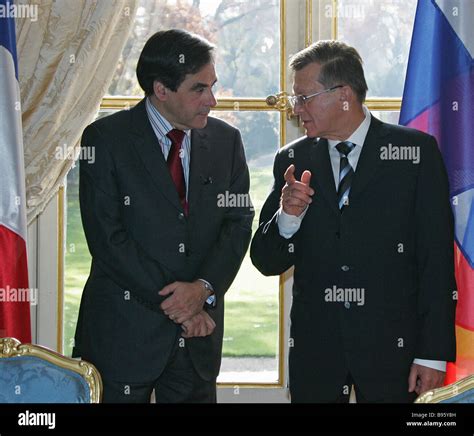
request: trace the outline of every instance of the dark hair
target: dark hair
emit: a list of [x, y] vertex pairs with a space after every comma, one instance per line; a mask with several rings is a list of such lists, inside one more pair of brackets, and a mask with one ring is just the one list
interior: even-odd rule
[[350, 86], [356, 94], [359, 102], [363, 103], [368, 89], [365, 78], [362, 64], [362, 60], [356, 49], [340, 41], [330, 40], [322, 40], [313, 44], [294, 55], [290, 61], [290, 68], [294, 71], [299, 71], [311, 63], [317, 63], [321, 65], [320, 75], [316, 79], [326, 87], [335, 86], [341, 84]]
[[187, 74], [195, 74], [207, 64], [213, 61], [213, 54], [214, 46], [200, 36], [178, 29], [173, 29], [165, 31], [160, 31], [151, 36], [146, 43], [142, 51], [137, 64], [137, 76], [139, 84], [147, 96], [152, 95], [154, 81], [159, 81], [172, 91], [176, 92]]

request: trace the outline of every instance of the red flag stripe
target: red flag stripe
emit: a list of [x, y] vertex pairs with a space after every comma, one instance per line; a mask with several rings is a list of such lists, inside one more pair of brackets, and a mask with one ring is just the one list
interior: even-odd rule
[[474, 332], [470, 330], [466, 330], [459, 326], [456, 326], [456, 342], [458, 351], [458, 355], [455, 364], [448, 361], [447, 373], [445, 381], [445, 384], [449, 384], [454, 382], [471, 374], [474, 374]]
[[[28, 288], [27, 251], [25, 242], [21, 237], [4, 226], [0, 224], [0, 337], [5, 337], [9, 336], [14, 337], [23, 342], [31, 342], [30, 317], [30, 305], [29, 301], [18, 301], [21, 297], [19, 290]], [[29, 291], [26, 295], [30, 296]]]
[[458, 298], [456, 312], [456, 324], [461, 327], [468, 330], [474, 331], [474, 271], [467, 261], [457, 245], [455, 243], [455, 261], [456, 279], [458, 290]]

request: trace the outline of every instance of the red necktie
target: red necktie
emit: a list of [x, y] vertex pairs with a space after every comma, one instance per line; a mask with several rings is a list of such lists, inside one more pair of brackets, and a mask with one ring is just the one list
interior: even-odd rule
[[176, 188], [186, 216], [188, 213], [188, 205], [186, 199], [186, 189], [183, 169], [182, 165], [181, 152], [182, 143], [185, 135], [185, 131], [174, 129], [167, 133], [168, 138], [172, 141], [172, 143], [167, 160], [167, 165]]

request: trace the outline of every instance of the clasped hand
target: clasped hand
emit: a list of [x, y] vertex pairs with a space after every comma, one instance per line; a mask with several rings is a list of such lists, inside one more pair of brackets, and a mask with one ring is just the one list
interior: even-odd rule
[[212, 318], [203, 309], [204, 303], [209, 293], [200, 280], [193, 282], [174, 282], [164, 287], [158, 294], [162, 296], [168, 296], [160, 306], [164, 313], [174, 322], [181, 325], [184, 332], [183, 337], [188, 338], [196, 336], [206, 336], [211, 334], [214, 330], [216, 325]]

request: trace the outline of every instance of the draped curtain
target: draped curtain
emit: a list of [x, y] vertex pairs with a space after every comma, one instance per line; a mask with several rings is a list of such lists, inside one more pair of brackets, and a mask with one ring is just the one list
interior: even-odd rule
[[16, 3], [37, 7], [37, 20], [26, 18], [17, 19], [17, 41], [24, 141], [26, 183], [27, 217], [29, 223], [42, 212], [63, 181], [79, 152], [79, 140], [84, 129], [96, 116], [102, 98], [106, 92], [113, 76], [116, 66], [134, 20], [137, 5], [135, 0], [21, 0]]

